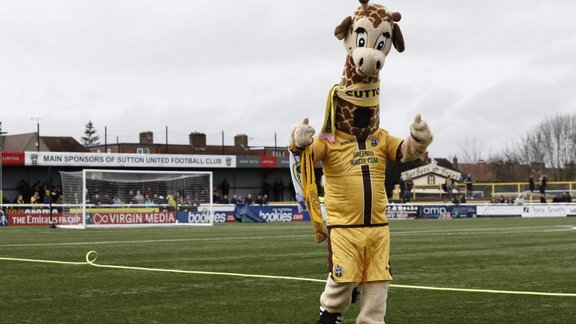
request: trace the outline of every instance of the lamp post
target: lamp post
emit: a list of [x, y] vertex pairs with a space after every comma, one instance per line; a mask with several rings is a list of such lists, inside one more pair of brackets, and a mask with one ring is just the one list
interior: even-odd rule
[[37, 126], [36, 139], [36, 144], [37, 150], [39, 153], [40, 149], [40, 130], [39, 119], [40, 121], [41, 117], [31, 117], [30, 119], [34, 121], [36, 121]]
[[7, 133], [2, 131], [2, 123], [0, 120], [0, 206], [3, 205], [4, 200], [3, 191], [3, 172], [2, 168], [3, 164], [3, 146], [4, 134], [6, 134]]

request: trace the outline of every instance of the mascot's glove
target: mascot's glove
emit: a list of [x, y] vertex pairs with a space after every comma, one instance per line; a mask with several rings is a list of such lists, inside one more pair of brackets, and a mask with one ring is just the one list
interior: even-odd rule
[[433, 136], [427, 123], [421, 119], [420, 113], [415, 116], [415, 117], [413, 122], [410, 127], [410, 136], [403, 142], [401, 150], [402, 154], [401, 162], [405, 162], [414, 160], [424, 153], [429, 145], [433, 140]]
[[312, 145], [313, 140], [313, 136], [315, 132], [314, 128], [308, 125], [308, 118], [305, 118], [302, 122], [295, 125], [291, 130], [289, 138], [289, 148], [291, 152], [297, 153], [302, 152], [306, 146]]

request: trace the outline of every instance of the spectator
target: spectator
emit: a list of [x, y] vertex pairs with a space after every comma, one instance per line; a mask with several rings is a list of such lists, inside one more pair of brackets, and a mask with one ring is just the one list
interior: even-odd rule
[[451, 201], [453, 200], [453, 181], [450, 177], [446, 178], [443, 189], [446, 191], [446, 199], [444, 200]]
[[254, 203], [254, 199], [252, 198], [252, 194], [250, 193], [248, 193], [245, 199], [245, 202], [250, 205]]
[[121, 199], [117, 196], [114, 196], [113, 201], [112, 199], [112, 204], [115, 205], [121, 205], [122, 203]]
[[136, 204], [144, 204], [145, 199], [144, 198], [140, 192], [141, 191], [137, 190], [136, 193], [132, 199], [133, 203]]
[[540, 202], [542, 203], [546, 203], [547, 202], [546, 199], [545, 195], [541, 195], [540, 198]]
[[261, 189], [261, 194], [262, 196], [265, 195], [267, 196], [270, 195], [271, 186], [267, 179], [265, 178], [264, 177]]
[[535, 182], [532, 176], [530, 176], [529, 181], [529, 189], [531, 193], [533, 193], [535, 189]]
[[224, 195], [221, 202], [223, 204], [230, 204], [230, 201], [228, 195]]
[[229, 194], [230, 185], [229, 184], [226, 178], [224, 178], [221, 183], [220, 186], [220, 191], [222, 196], [228, 196]]
[[284, 184], [283, 184], [281, 179], [279, 177], [274, 183], [272, 189], [273, 191], [274, 201], [282, 201], [283, 199]]
[[523, 205], [524, 203], [524, 196], [522, 193], [516, 198], [515, 203], [517, 205]]
[[539, 190], [541, 195], [545, 195], [546, 193], [547, 179], [545, 175], [542, 175], [540, 179], [540, 183]]
[[408, 178], [404, 181], [405, 185], [405, 189], [403, 202], [405, 202], [405, 203], [410, 201], [412, 196], [412, 191], [414, 184], [412, 179], [410, 178], [412, 177], [406, 177]]
[[399, 182], [399, 186], [400, 192], [399, 196], [401, 201], [404, 202], [405, 195], [406, 189], [406, 185], [405, 180], [401, 177], [400, 176]]
[[469, 199], [473, 199], [473, 179], [470, 174], [467, 174], [467, 176], [464, 181], [466, 186], [466, 197]]
[[33, 195], [31, 196], [30, 201], [31, 204], [38, 204], [40, 203], [40, 199], [38, 191], [35, 191]]

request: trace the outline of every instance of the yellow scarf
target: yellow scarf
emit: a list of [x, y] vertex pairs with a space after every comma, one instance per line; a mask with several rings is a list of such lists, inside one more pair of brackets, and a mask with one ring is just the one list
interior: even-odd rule
[[328, 96], [326, 104], [325, 116], [321, 133], [320, 134], [320, 138], [326, 138], [331, 142], [335, 142], [335, 111], [337, 98], [347, 101], [357, 106], [366, 107], [371, 107], [379, 104], [379, 94], [380, 90], [379, 85], [379, 81], [375, 83], [368, 83], [354, 84], [348, 87], [341, 88], [339, 84], [335, 84], [330, 90]]
[[310, 216], [315, 233], [315, 238], [317, 243], [324, 241], [327, 237], [327, 232], [324, 226], [315, 178], [314, 167], [311, 152], [311, 147], [307, 146], [301, 154], [301, 182], [306, 206]]

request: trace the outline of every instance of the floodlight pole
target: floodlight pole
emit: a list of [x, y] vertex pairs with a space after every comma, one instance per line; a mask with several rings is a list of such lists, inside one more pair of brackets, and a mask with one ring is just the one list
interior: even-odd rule
[[7, 133], [2, 131], [2, 123], [0, 120], [0, 206], [2, 206], [4, 201], [3, 188], [3, 168], [2, 170], [3, 164], [3, 146], [4, 134], [6, 134]]

